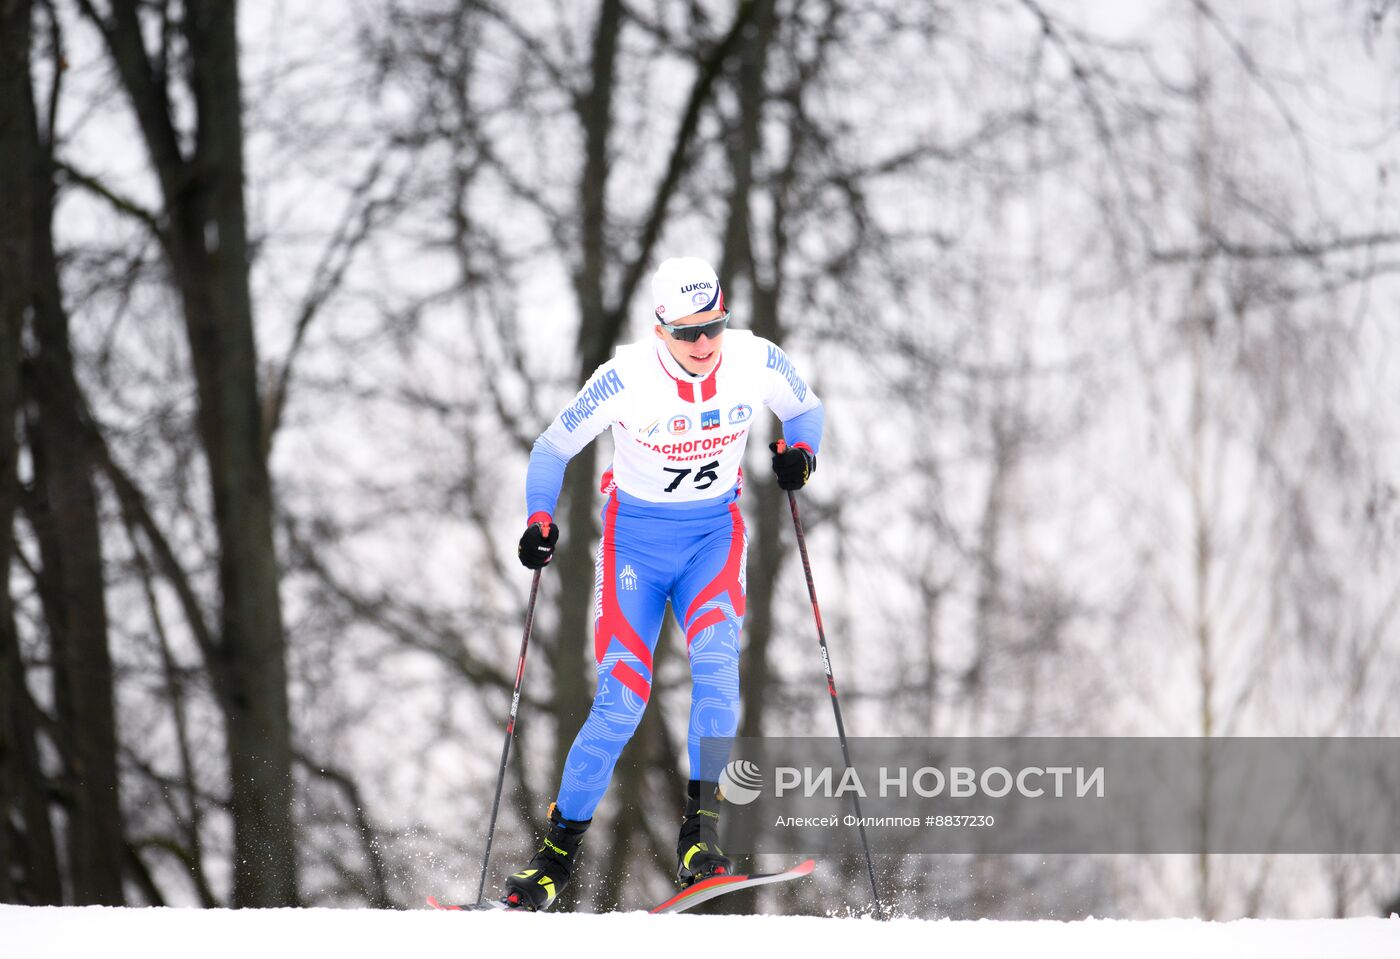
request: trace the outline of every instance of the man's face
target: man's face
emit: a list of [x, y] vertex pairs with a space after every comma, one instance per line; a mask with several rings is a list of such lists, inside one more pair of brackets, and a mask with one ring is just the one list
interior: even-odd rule
[[[688, 342], [678, 339], [658, 324], [654, 329], [655, 334], [662, 339], [673, 358], [688, 372], [697, 375], [705, 375], [713, 370], [720, 357], [723, 334], [722, 330], [713, 337], [703, 334], [694, 342]], [[723, 310], [711, 310], [682, 318], [671, 325], [678, 326], [705, 325], [725, 315]]]

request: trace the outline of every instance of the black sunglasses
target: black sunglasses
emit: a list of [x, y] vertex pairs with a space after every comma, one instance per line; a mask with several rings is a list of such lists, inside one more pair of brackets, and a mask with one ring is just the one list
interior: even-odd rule
[[722, 316], [708, 323], [688, 325], [675, 325], [659, 322], [659, 325], [676, 339], [685, 342], [696, 342], [703, 335], [713, 339], [725, 330], [731, 315], [727, 310]]

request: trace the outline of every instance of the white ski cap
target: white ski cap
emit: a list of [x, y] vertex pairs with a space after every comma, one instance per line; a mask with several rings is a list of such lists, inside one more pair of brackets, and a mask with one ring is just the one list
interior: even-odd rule
[[652, 290], [655, 316], [659, 322], [673, 323], [684, 317], [707, 311], [724, 308], [724, 298], [716, 273], [706, 261], [695, 257], [666, 258], [659, 266], [652, 279]]

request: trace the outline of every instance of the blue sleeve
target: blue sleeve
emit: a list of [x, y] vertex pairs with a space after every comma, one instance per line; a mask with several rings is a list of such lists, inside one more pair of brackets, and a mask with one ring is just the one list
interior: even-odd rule
[[614, 358], [599, 366], [579, 391], [537, 439], [532, 449], [526, 479], [526, 498], [527, 518], [543, 512], [553, 517], [568, 462], [589, 443], [617, 419], [619, 398], [625, 388], [617, 368], [618, 359]]
[[526, 475], [526, 501], [527, 517], [543, 512], [553, 517], [569, 458], [556, 448], [545, 435], [541, 435], [533, 446]]
[[784, 438], [788, 445], [793, 446], [804, 442], [815, 455], [819, 450], [824, 428], [824, 407], [820, 404], [810, 409], [782, 422]]

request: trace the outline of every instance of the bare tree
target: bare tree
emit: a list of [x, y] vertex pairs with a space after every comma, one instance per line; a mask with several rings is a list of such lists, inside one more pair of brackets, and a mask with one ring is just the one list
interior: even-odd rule
[[33, 143], [34, 113], [30, 73], [32, 3], [15, 1], [0, 4], [0, 154], [8, 158], [0, 167], [0, 567], [6, 580], [0, 591], [0, 814], [4, 821], [0, 829], [0, 900], [57, 905], [61, 900], [58, 860], [45, 790], [47, 781], [39, 760], [38, 715], [28, 689], [13, 608], [10, 571], [14, 556], [13, 522], [17, 509], [19, 488], [16, 422], [20, 407], [20, 339], [31, 304], [36, 215], [40, 204], [35, 192], [40, 159]]
[[[43, 605], [53, 671], [55, 720], [65, 769], [62, 793], [68, 817], [68, 865], [75, 903], [121, 905], [126, 847], [119, 801], [117, 736], [112, 663], [109, 651], [103, 549], [85, 403], [77, 383], [52, 229], [55, 200], [52, 130], [43, 139], [36, 124], [33, 128], [36, 195], [32, 322], [34, 350], [25, 363], [27, 404], [25, 434], [34, 476], [23, 508], [39, 546], [38, 590]], [[54, 78], [63, 76], [55, 50]]]
[[[235, 3], [163, 4], [153, 12], [158, 48], [148, 49], [140, 4], [117, 0], [104, 12], [84, 0], [83, 15], [100, 30], [137, 121], [162, 194], [163, 209], [147, 219], [155, 228], [181, 302], [199, 400], [198, 428], [206, 460], [219, 547], [220, 626], [216, 646], [204, 650], [219, 695], [226, 728], [234, 836], [234, 903], [241, 906], [289, 905], [297, 902], [296, 859], [291, 813], [292, 761], [285, 646], [278, 586], [279, 571], [272, 537], [273, 495], [266, 462], [251, 301], [244, 182], [243, 120]], [[185, 95], [193, 105], [193, 129], [183, 129], [175, 104]]]
[[[962, 734], [1147, 731], [1373, 733], [1393, 726], [1396, 497], [1387, 473], [1395, 437], [1374, 394], [1393, 335], [1382, 321], [1397, 263], [1384, 130], [1323, 149], [1315, 135], [1338, 95], [1321, 46], [1269, 26], [1277, 15], [1196, 0], [1164, 5], [1149, 32], [1051, 0], [931, 7], [875, 0], [539, 3], [405, 0], [352, 13], [359, 51], [280, 49], [257, 31], [288, 13], [195, 0], [82, 0], [76, 5], [1, 3], [7, 55], [0, 66], [2, 422], [23, 414], [25, 446], [0, 448], [0, 561], [14, 570], [0, 617], [0, 898], [45, 902], [94, 869], [145, 901], [224, 901], [222, 858], [236, 863], [231, 902], [409, 904], [433, 878], [473, 886], [499, 734], [529, 578], [512, 557], [529, 444], [557, 407], [625, 336], [654, 260], [681, 247], [715, 258], [740, 324], [785, 344], [829, 407], [818, 481], [800, 495], [849, 728], [855, 733]], [[889, 858], [879, 868], [914, 878], [903, 908], [955, 916], [1269, 910], [1288, 892], [1276, 864]], [[495, 865], [525, 852], [589, 699], [592, 560], [602, 445], [573, 462], [558, 510], [565, 544], [545, 580]], [[590, 868], [569, 893], [581, 909], [631, 905], [669, 887], [688, 678], [670, 628], [658, 648], [650, 706], [589, 842]], [[744, 478], [750, 539], [743, 734], [807, 733], [826, 715], [804, 583], [791, 562], [785, 505], [756, 434]], [[1340, 914], [1395, 886], [1386, 861], [1299, 864]], [[765, 899], [787, 910], [818, 909], [854, 887], [855, 860]], [[57, 67], [63, 35], [96, 27], [120, 86]], [[130, 106], [145, 157], [96, 156], [92, 136], [110, 136], [114, 101]], [[125, 822], [83, 801], [94, 764], [120, 770]], [[125, 709], [115, 732], [101, 698], [112, 682]], [[1371, 40], [1389, 42], [1390, 10], [1375, 11]], [[109, 680], [96, 644], [105, 632], [117, 662]], [[51, 828], [93, 810], [89, 830]], [[21, 109], [39, 135], [16, 144]]]

